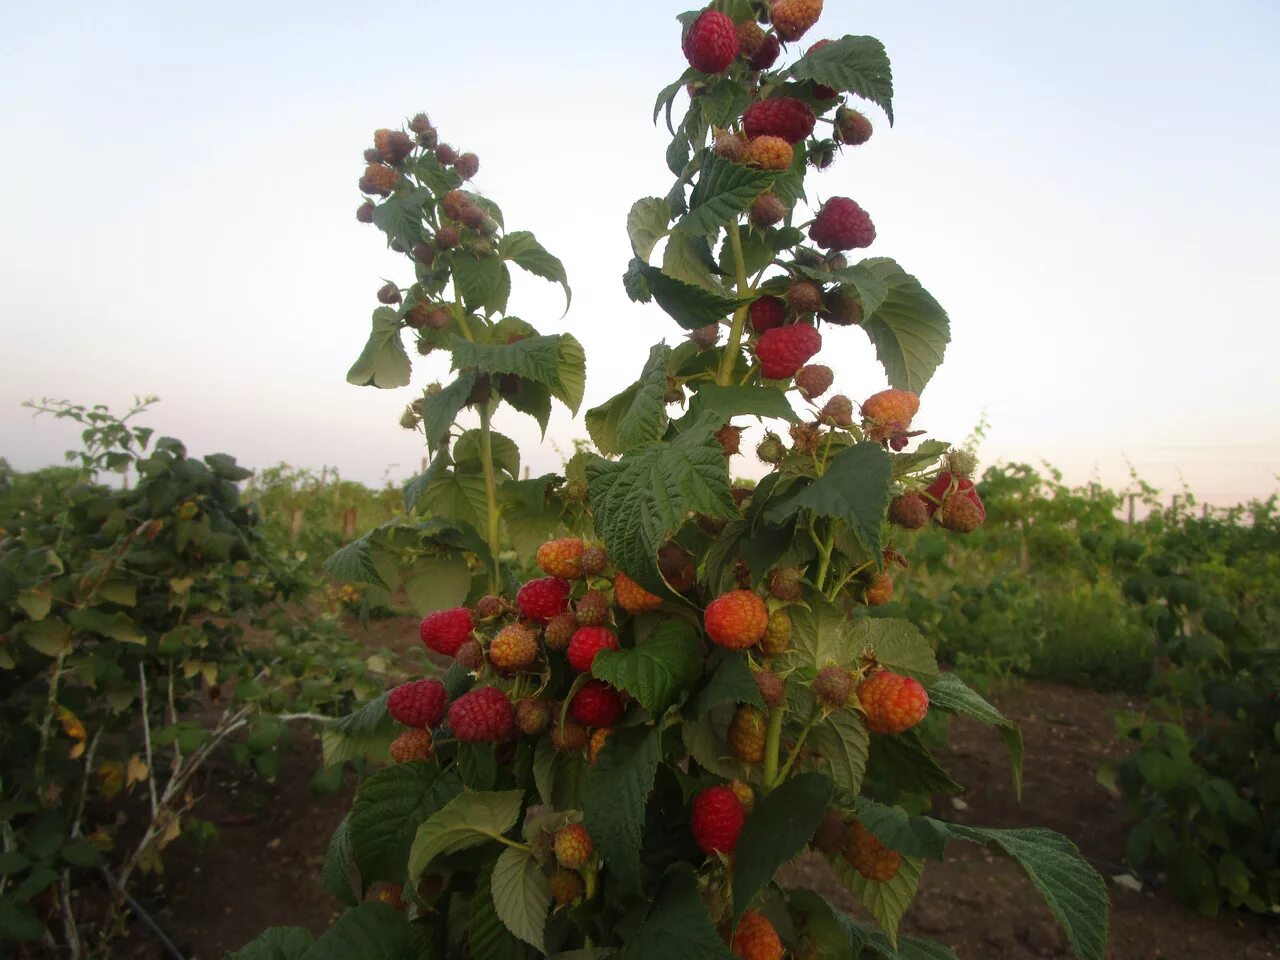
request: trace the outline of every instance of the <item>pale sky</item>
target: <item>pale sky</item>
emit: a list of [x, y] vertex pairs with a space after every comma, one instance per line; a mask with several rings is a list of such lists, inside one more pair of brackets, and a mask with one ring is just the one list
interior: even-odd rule
[[[410, 475], [422, 456], [420, 436], [397, 427], [398, 413], [425, 383], [444, 375], [446, 360], [415, 364], [414, 387], [392, 392], [346, 385], [345, 372], [362, 348], [382, 276], [409, 284], [409, 262], [386, 251], [375, 228], [354, 221], [361, 156], [373, 130], [427, 110], [447, 142], [481, 156], [477, 187], [502, 205], [509, 229], [530, 229], [566, 264], [575, 297], [568, 316], [556, 286], [518, 275], [511, 310], [546, 332], [572, 331], [587, 349], [589, 408], [636, 378], [651, 343], [681, 336], [660, 308], [630, 304], [619, 281], [631, 253], [623, 222], [634, 199], [667, 192], [666, 133], [648, 122], [654, 95], [683, 69], [675, 4], [436, 2], [327, 3], [0, 3], [0, 181], [6, 184], [0, 230], [0, 454], [22, 469], [58, 461], [76, 432], [20, 409], [21, 400], [45, 395], [123, 407], [136, 392], [162, 396], [149, 422], [200, 452], [228, 451], [250, 466], [331, 464], [367, 483]], [[961, 440], [985, 411], [991, 423], [983, 459], [1050, 460], [1073, 482], [1125, 483], [1130, 462], [1151, 482], [1225, 504], [1280, 488], [1280, 338], [1274, 301], [1280, 251], [1280, 4], [1253, 2], [828, 2], [811, 39], [861, 32], [882, 38], [894, 63], [896, 128], [870, 107], [876, 136], [809, 183], [811, 196], [850, 195], [872, 214], [879, 236], [867, 255], [894, 257], [949, 309], [954, 340], [916, 420], [939, 438]], [[820, 358], [837, 370], [836, 388], [859, 401], [884, 386], [884, 377], [861, 330], [832, 330]], [[535, 473], [555, 468], [582, 426], [558, 411], [541, 448], [533, 421], [504, 409], [495, 425], [520, 442]]]

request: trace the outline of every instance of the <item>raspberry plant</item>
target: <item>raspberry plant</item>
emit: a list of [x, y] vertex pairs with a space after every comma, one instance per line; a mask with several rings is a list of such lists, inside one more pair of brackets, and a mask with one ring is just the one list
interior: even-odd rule
[[[427, 616], [422, 638], [455, 659], [441, 680], [450, 702], [446, 721], [430, 731], [432, 758], [390, 764], [366, 779], [330, 847], [324, 878], [349, 909], [314, 944], [305, 930], [271, 930], [241, 951], [242, 958], [350, 956], [778, 959], [951, 956], [946, 948], [897, 934], [924, 867], [954, 839], [979, 843], [1020, 863], [1049, 902], [1079, 957], [1101, 960], [1106, 944], [1105, 886], [1067, 839], [1042, 829], [982, 829], [929, 817], [930, 798], [962, 790], [923, 746], [916, 727], [929, 709], [968, 714], [996, 728], [1010, 747], [1015, 785], [1020, 783], [1021, 735], [990, 704], [936, 664], [932, 648], [910, 622], [875, 615], [892, 592], [891, 500], [912, 495], [911, 522], [971, 531], [986, 515], [969, 479], [973, 459], [929, 439], [908, 452], [921, 391], [943, 358], [948, 316], [916, 279], [887, 257], [850, 263], [845, 253], [874, 242], [872, 219], [853, 198], [818, 199], [812, 172], [830, 167], [842, 149], [874, 141], [862, 100], [893, 120], [890, 64], [878, 40], [849, 35], [782, 52], [817, 23], [822, 0], [722, 1], [682, 16], [681, 49], [692, 66], [657, 97], [673, 136], [666, 160], [677, 181], [667, 196], [639, 199], [626, 220], [635, 254], [623, 279], [631, 299], [655, 303], [691, 335], [680, 346], [654, 345], [637, 382], [585, 415], [595, 451], [526, 490], [513, 485], [515, 453], [490, 430], [501, 400], [527, 412], [529, 395], [581, 398], [581, 353], [567, 335], [542, 337], [504, 317], [509, 234], [497, 240], [496, 208], [475, 194], [457, 195], [425, 116], [411, 122], [419, 146], [387, 152], [408, 134], [379, 131], [364, 186], [390, 196], [360, 209], [416, 260], [417, 281], [397, 307], [375, 311], [373, 339], [350, 379], [390, 387], [409, 379], [399, 331], [414, 326], [423, 352], [450, 349], [457, 381], [414, 402], [405, 423], [423, 428], [434, 461], [405, 497], [412, 515], [339, 552], [333, 570], [372, 583], [437, 577], [442, 564], [458, 564], [455, 608]], [[869, 336], [891, 385], [856, 408], [844, 394], [821, 400], [834, 378], [814, 357], [857, 325]], [[811, 847], [874, 916], [879, 930], [842, 914], [818, 891], [789, 886], [779, 868]], [[331, 726], [324, 741], [331, 761], [381, 751], [395, 730], [383, 698]], [[757, 418], [773, 425], [756, 453], [772, 470], [754, 487], [730, 483], [742, 425]], [[547, 530], [531, 549], [517, 505], [536, 509]], [[481, 429], [453, 431], [449, 422], [470, 403]], [[559, 263], [538, 252], [541, 273], [564, 282]], [[672, 115], [682, 92], [691, 97], [678, 125]], [[437, 318], [422, 329], [411, 311]], [[464, 216], [464, 200], [486, 214]]]

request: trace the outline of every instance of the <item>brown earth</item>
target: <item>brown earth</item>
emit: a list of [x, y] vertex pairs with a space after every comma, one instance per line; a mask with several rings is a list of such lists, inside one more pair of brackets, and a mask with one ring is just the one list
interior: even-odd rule
[[[1108, 957], [1112, 960], [1199, 960], [1203, 958], [1280, 959], [1280, 923], [1246, 914], [1204, 919], [1180, 906], [1159, 890], [1132, 891], [1109, 880], [1118, 874], [1125, 827], [1123, 810], [1094, 780], [1098, 764], [1117, 753], [1112, 721], [1113, 712], [1137, 706], [1129, 697], [1032, 682], [991, 697], [1022, 728], [1026, 742], [1023, 801], [1015, 799], [1003, 742], [991, 731], [961, 717], [952, 724], [949, 747], [939, 757], [958, 782], [968, 785], [961, 808], [941, 809], [937, 815], [964, 823], [994, 827], [1047, 826], [1068, 835], [1107, 879], [1112, 906]], [[354, 781], [334, 795], [317, 796], [307, 787], [319, 752], [315, 739], [304, 735], [296, 741], [275, 783], [266, 783], [229, 764], [208, 770], [196, 814], [218, 825], [220, 837], [204, 852], [180, 841], [166, 851], [164, 878], [137, 891], [140, 900], [190, 960], [216, 960], [272, 925], [299, 925], [320, 933], [340, 911], [319, 882], [319, 871], [330, 835], [350, 805]], [[948, 944], [962, 960], [1071, 957], [1050, 913], [1018, 867], [976, 846], [954, 843], [944, 864], [928, 864], [919, 894], [904, 919], [903, 930]], [[860, 911], [820, 860], [802, 858], [789, 869], [790, 879], [810, 882], [854, 914]], [[413, 623], [387, 619], [351, 631], [366, 644], [402, 649], [417, 642]], [[171, 957], [138, 923], [117, 955], [144, 960]]]

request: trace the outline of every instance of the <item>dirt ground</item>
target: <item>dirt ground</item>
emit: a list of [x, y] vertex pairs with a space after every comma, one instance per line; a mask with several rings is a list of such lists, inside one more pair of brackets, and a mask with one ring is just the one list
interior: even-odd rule
[[[1159, 890], [1136, 892], [1110, 880], [1125, 871], [1119, 864], [1125, 828], [1122, 810], [1094, 780], [1099, 762], [1117, 752], [1110, 719], [1115, 711], [1135, 706], [1127, 697], [1031, 682], [993, 695], [993, 700], [1022, 727], [1026, 743], [1023, 801], [1015, 800], [1004, 745], [994, 732], [964, 718], [955, 720], [942, 762], [958, 781], [968, 786], [960, 807], [939, 808], [937, 816], [985, 827], [1048, 826], [1072, 838], [1107, 880], [1112, 902], [1109, 959], [1118, 960], [1280, 959], [1280, 921], [1239, 914], [1206, 920], [1183, 908]], [[216, 960], [272, 925], [301, 925], [319, 933], [338, 915], [338, 905], [322, 888], [318, 873], [330, 835], [350, 805], [354, 782], [332, 796], [316, 797], [307, 787], [318, 756], [318, 744], [308, 736], [297, 741], [275, 784], [262, 783], [229, 766], [209, 770], [197, 815], [217, 824], [221, 836], [202, 853], [180, 842], [166, 851], [166, 873], [161, 883], [140, 889], [137, 894], [189, 960]], [[963, 960], [1071, 957], [1049, 912], [1017, 866], [973, 845], [951, 844], [945, 863], [927, 865], [919, 895], [904, 918], [903, 931], [944, 942]], [[809, 880], [856, 915], [858, 909], [819, 860], [803, 858], [788, 868], [792, 879]], [[352, 632], [371, 646], [403, 647], [416, 641], [414, 626], [403, 621], [380, 621]], [[167, 955], [138, 924], [118, 954], [131, 960], [160, 960]]]

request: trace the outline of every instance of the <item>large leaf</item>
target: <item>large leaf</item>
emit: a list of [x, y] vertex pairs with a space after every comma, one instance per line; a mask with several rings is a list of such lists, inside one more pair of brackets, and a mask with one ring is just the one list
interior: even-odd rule
[[301, 960], [312, 946], [314, 941], [310, 932], [302, 927], [273, 927], [265, 931], [255, 939], [237, 950], [226, 955], [229, 960]]
[[339, 581], [374, 584], [390, 589], [380, 576], [373, 562], [370, 542], [366, 537], [362, 537], [338, 549], [323, 562], [323, 569]]
[[665, 198], [647, 197], [634, 202], [628, 214], [627, 221], [627, 230], [635, 256], [647, 263], [654, 247], [661, 238], [666, 235], [670, 217], [670, 210]]
[[882, 666], [894, 672], [912, 677], [928, 688], [937, 680], [939, 674], [935, 653], [930, 643], [909, 620], [894, 618], [862, 619], [854, 627], [850, 634], [851, 641], [860, 655], [873, 657]]
[[321, 880], [326, 891], [343, 903], [349, 906], [355, 906], [358, 902], [358, 897], [353, 885], [355, 866], [350, 840], [349, 814], [342, 819], [330, 838], [321, 872]]
[[605, 403], [586, 412], [585, 423], [589, 434], [598, 451], [605, 456], [620, 455], [640, 445], [660, 439], [665, 432], [669, 421], [664, 400], [667, 364], [671, 351], [663, 342], [651, 347], [648, 359], [639, 380]]
[[644, 445], [616, 462], [597, 458], [588, 463], [587, 474], [596, 530], [617, 566], [652, 592], [662, 593], [666, 590], [656, 565], [656, 551], [685, 521], [690, 511], [727, 519], [739, 515], [729, 491], [728, 472], [723, 449], [712, 433], [720, 424], [705, 419], [670, 441]]
[[[468, 902], [466, 920], [468, 956], [471, 960], [523, 960], [531, 956], [531, 951], [519, 939], [515, 937], [499, 917], [494, 902], [491, 870], [485, 869], [477, 879], [476, 890]], [[433, 956], [428, 960], [437, 960]]]
[[435, 451], [446, 438], [457, 416], [469, 400], [475, 384], [476, 376], [474, 371], [468, 370], [460, 373], [454, 381], [446, 387], [436, 392], [427, 394], [423, 400], [423, 424], [428, 451]]
[[401, 322], [392, 308], [383, 305], [374, 311], [372, 317], [372, 331], [362, 352], [347, 374], [347, 382], [359, 386], [371, 385], [384, 389], [406, 386], [410, 382], [411, 364], [401, 339]]
[[871, 951], [870, 955], [881, 960], [956, 960], [955, 954], [943, 945], [916, 938], [902, 937], [896, 947], [885, 936], [869, 926], [854, 920], [833, 906], [812, 890], [793, 889], [786, 892], [787, 900], [799, 926], [816, 947], [818, 960], [871, 960], [864, 951]]
[[85, 608], [71, 610], [66, 617], [68, 623], [79, 630], [110, 638], [122, 643], [145, 645], [147, 638], [131, 616], [121, 611], [109, 614], [97, 609]]
[[877, 736], [871, 739], [867, 766], [869, 778], [882, 788], [920, 796], [939, 795], [956, 795], [963, 792], [963, 787], [952, 778], [922, 744], [914, 730], [895, 736]]
[[859, 36], [846, 36], [818, 49], [812, 50], [793, 65], [790, 72], [798, 79], [809, 79], [819, 84], [855, 94], [876, 103], [884, 110], [891, 124], [893, 120], [892, 100], [893, 92], [891, 69], [889, 59], [882, 43], [873, 37]]
[[386, 704], [388, 693], [384, 693], [365, 704], [352, 713], [332, 723], [323, 730], [321, 737], [324, 762], [326, 766], [331, 766], [361, 757], [372, 756], [385, 757], [387, 746], [396, 734], [396, 725], [387, 710]]
[[[502, 298], [504, 286], [504, 275], [505, 267], [502, 260], [495, 256], [478, 257], [465, 251], [455, 251], [452, 260], [452, 274], [456, 288], [467, 310], [483, 309]], [[505, 285], [509, 291], [509, 277]]]
[[779, 523], [799, 509], [807, 509], [818, 515], [840, 520], [846, 524], [869, 553], [877, 557], [880, 552], [880, 535], [889, 500], [891, 476], [891, 461], [888, 453], [875, 443], [861, 442], [846, 448], [832, 458], [823, 475], [791, 497], [772, 505], [765, 517]]
[[648, 914], [629, 940], [621, 955], [622, 960], [734, 960], [734, 956], [724, 944], [708, 914], [694, 878], [687, 870], [680, 870], [669, 875], [656, 897]]
[[404, 589], [419, 616], [424, 616], [435, 611], [459, 606], [466, 600], [472, 583], [472, 573], [465, 559], [461, 556], [446, 557], [420, 557], [414, 560], [404, 579]]
[[706, 383], [699, 386], [689, 405], [688, 419], [694, 420], [702, 416], [714, 416], [726, 422], [733, 417], [749, 415], [764, 418], [783, 419], [793, 423], [798, 422], [799, 418], [792, 408], [783, 391], [771, 386], [749, 385], [733, 385], [725, 386], [712, 383]]
[[813, 836], [828, 807], [832, 792], [832, 782], [819, 773], [802, 773], [789, 778], [759, 802], [743, 828], [734, 851], [733, 884], [734, 915], [740, 916], [760, 889], [772, 879], [778, 868], [801, 852]]
[[561, 284], [566, 296], [566, 311], [571, 301], [572, 296], [565, 269], [561, 261], [550, 253], [539, 243], [530, 231], [515, 231], [504, 235], [498, 246], [498, 252], [500, 256], [515, 263], [523, 269], [535, 275]]
[[389, 240], [398, 240], [407, 251], [422, 240], [422, 225], [423, 205], [431, 199], [431, 192], [423, 186], [410, 190], [397, 192], [375, 207], [373, 214], [373, 223], [386, 234]]
[[897, 944], [897, 933], [900, 922], [916, 892], [923, 867], [921, 860], [902, 856], [898, 871], [888, 882], [882, 883], [865, 877], [841, 856], [837, 855], [829, 858], [838, 874], [848, 887], [861, 901], [884, 931], [895, 948]]
[[1018, 726], [1006, 718], [992, 705], [969, 687], [953, 672], [940, 673], [937, 680], [929, 689], [930, 707], [954, 713], [963, 713], [999, 730], [1009, 751], [1016, 795], [1020, 798], [1022, 785], [1022, 766], [1024, 747], [1022, 735]]
[[366, 960], [406, 960], [418, 956], [413, 931], [405, 913], [379, 901], [372, 900], [347, 910], [327, 932], [321, 936], [304, 956], [304, 960], [351, 960], [354, 956]]
[[857, 801], [857, 817], [866, 829], [887, 846], [905, 855], [923, 859], [942, 860], [949, 835], [944, 826], [928, 817], [912, 816], [900, 808], [881, 804], [861, 796]]
[[716, 265], [706, 238], [702, 236], [684, 233], [675, 233], [669, 238], [663, 253], [662, 271], [664, 275], [722, 296], [727, 295], [712, 271]]
[[771, 186], [777, 176], [775, 172], [752, 168], [731, 162], [708, 151], [703, 157], [700, 175], [689, 199], [689, 211], [676, 223], [675, 231], [707, 235], [713, 234], [746, 211], [757, 196]]
[[638, 892], [641, 886], [639, 853], [647, 799], [658, 766], [662, 758], [661, 731], [656, 725], [618, 729], [607, 740], [595, 763], [588, 772], [583, 797], [584, 821], [596, 847], [613, 877], [623, 888]]
[[820, 268], [802, 267], [797, 268], [797, 273], [824, 284], [837, 283], [844, 289], [852, 288], [860, 303], [864, 316], [868, 316], [875, 312], [884, 301], [888, 293], [888, 284], [866, 266], [865, 262], [838, 270], [830, 271]]
[[512, 374], [545, 386], [575, 414], [580, 405], [585, 387], [585, 359], [580, 343], [568, 333], [528, 337], [511, 343], [478, 344], [455, 336], [453, 343], [453, 369], [475, 368], [490, 374]]
[[686, 717], [696, 720], [702, 719], [714, 707], [724, 703], [750, 704], [763, 710], [765, 705], [744, 654], [721, 649], [715, 652], [709, 661], [707, 679], [688, 700], [682, 712]]
[[516, 824], [524, 798], [523, 791], [492, 792], [462, 792], [418, 827], [410, 849], [408, 866], [410, 882], [415, 884], [434, 858], [463, 850], [499, 838]]
[[850, 710], [841, 710], [830, 714], [810, 732], [809, 744], [828, 764], [837, 797], [847, 806], [858, 796], [867, 766], [870, 741], [870, 734], [861, 716]]
[[691, 688], [701, 674], [703, 662], [698, 634], [687, 624], [673, 621], [661, 624], [655, 632], [631, 648], [613, 651], [601, 650], [592, 663], [592, 675], [628, 693], [655, 717], [660, 716], [677, 700], [682, 692]]
[[429, 763], [396, 763], [378, 770], [360, 784], [348, 819], [352, 851], [365, 886], [374, 881], [403, 882], [406, 876], [406, 852], [419, 826], [460, 793], [461, 785], [456, 774]]
[[790, 648], [778, 658], [778, 669], [785, 670], [804, 668], [810, 676], [829, 663], [835, 663], [848, 667], [856, 666], [860, 648], [852, 639], [853, 628], [839, 608], [824, 600], [816, 599], [807, 606], [795, 605], [788, 608], [792, 623], [792, 642]]
[[544, 930], [551, 901], [551, 894], [547, 880], [536, 858], [530, 851], [509, 847], [499, 857], [493, 869], [491, 881], [491, 894], [495, 912], [510, 932], [545, 955]]
[[862, 326], [874, 345], [891, 387], [921, 393], [942, 361], [950, 338], [949, 318], [939, 303], [926, 291], [915, 277], [905, 273], [895, 261], [885, 258], [865, 260], [861, 264], [887, 285], [887, 295], [875, 312], [863, 318]]
[[635, 261], [637, 275], [643, 277], [654, 300], [684, 329], [693, 330], [719, 322], [734, 311], [742, 301], [669, 276], [657, 269]]

